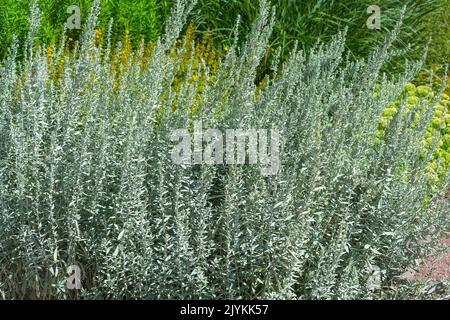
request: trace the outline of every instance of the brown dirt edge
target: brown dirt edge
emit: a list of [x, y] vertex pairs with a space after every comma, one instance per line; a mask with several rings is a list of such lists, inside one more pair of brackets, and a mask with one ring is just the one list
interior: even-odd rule
[[418, 268], [414, 270], [412, 269], [408, 270], [402, 274], [401, 278], [413, 282], [435, 281], [439, 281], [450, 280], [450, 233], [446, 233], [440, 240], [438, 249], [432, 254], [422, 261]]
[[440, 239], [440, 244], [443, 248], [443, 252], [436, 256], [433, 255], [425, 259], [425, 260], [419, 267], [413, 279], [419, 281], [424, 281], [429, 280], [433, 281], [450, 280], [450, 233], [448, 233]]

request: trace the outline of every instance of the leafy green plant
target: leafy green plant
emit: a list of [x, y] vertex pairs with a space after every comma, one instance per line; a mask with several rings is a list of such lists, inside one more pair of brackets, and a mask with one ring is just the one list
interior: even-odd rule
[[[163, 29], [163, 22], [170, 10], [172, 2], [168, 0], [101, 0], [102, 13], [99, 17], [98, 28], [105, 31], [109, 28], [110, 18], [114, 20], [113, 38], [114, 42], [118, 41], [127, 30], [130, 34], [133, 45], [138, 44], [142, 37], [148, 41], [155, 41]], [[67, 13], [67, 8], [72, 5], [79, 5], [82, 23], [87, 19], [93, 0], [39, 0], [42, 16], [38, 37], [41, 43], [57, 43], [67, 20], [71, 14]], [[27, 20], [28, 10], [33, 0], [3, 0], [0, 4], [0, 57], [4, 57], [14, 34], [23, 42], [27, 34]], [[68, 30], [68, 36], [78, 40], [80, 30]]]
[[432, 38], [430, 49], [430, 53], [428, 58], [427, 65], [438, 67], [446, 64], [450, 64], [450, 41], [448, 40], [450, 32], [450, 0], [440, 0], [439, 3], [438, 9], [426, 17], [424, 21], [425, 30], [423, 32], [423, 36]]
[[[346, 46], [353, 56], [357, 58], [363, 58], [367, 56], [396, 24], [401, 10], [406, 5], [406, 10], [402, 28], [394, 46], [401, 50], [410, 45], [412, 49], [401, 56], [419, 59], [430, 36], [440, 35], [440, 39], [433, 43], [433, 47], [431, 60], [435, 61], [439, 57], [449, 57], [441, 50], [443, 43], [447, 43], [448, 34], [446, 26], [449, 22], [445, 15], [448, 15], [448, 0], [409, 0], [405, 1], [395, 0], [385, 0], [373, 2], [369, 0], [347, 1], [323, 1], [309, 0], [303, 1], [279, 0], [272, 0], [271, 3], [275, 8], [277, 20], [274, 26], [274, 31], [269, 45], [275, 48], [282, 47], [284, 57], [293, 47], [296, 42], [301, 49], [308, 50], [319, 41], [325, 43], [331, 40], [334, 34], [348, 27]], [[259, 1], [239, 0], [199, 0], [199, 4], [195, 10], [193, 18], [199, 29], [204, 31], [211, 30], [218, 40], [227, 44], [230, 40], [230, 34], [235, 24], [237, 15], [241, 16], [240, 31], [244, 34], [248, 33], [254, 20], [258, 17]], [[366, 11], [369, 6], [376, 4], [381, 8], [381, 31], [369, 30], [366, 26], [366, 21], [369, 16]], [[402, 66], [401, 59], [393, 59], [389, 65], [389, 71]], [[268, 62], [263, 61], [266, 67]]]
[[[425, 170], [434, 151], [432, 147], [421, 157], [423, 137], [433, 116], [437, 98], [430, 100], [429, 107], [419, 113], [414, 109], [405, 117], [397, 116], [387, 125], [384, 141], [377, 145], [373, 143], [380, 117], [388, 105], [402, 95], [405, 85], [420, 69], [420, 63], [406, 66], [403, 74], [389, 79], [379, 71], [395, 50], [389, 49], [398, 32], [398, 26], [381, 47], [371, 53], [367, 60], [350, 61], [345, 53], [345, 34], [339, 32], [328, 45], [318, 45], [308, 52], [294, 48], [285, 63], [272, 65], [273, 73], [262, 86], [254, 85], [258, 67], [265, 54], [274, 22], [268, 2], [263, 2], [246, 42], [240, 47], [233, 43], [213, 75], [206, 63], [196, 65], [203, 75], [192, 81], [195, 49], [187, 65], [183, 54], [170, 54], [174, 47], [187, 52], [193, 45], [176, 43], [194, 3], [179, 0], [167, 24], [166, 32], [156, 43], [150, 60], [143, 61], [144, 45], [128, 52], [126, 63], [111, 71], [112, 57], [122, 56], [123, 42], [113, 47], [109, 31], [104, 45], [97, 45], [95, 32], [100, 3], [95, 1], [79, 42], [60, 66], [59, 77], [55, 78], [48, 66], [59, 62], [65, 51], [66, 41], [53, 48], [51, 57], [43, 47], [33, 45], [40, 16], [37, 6], [33, 5], [30, 17], [30, 33], [23, 47], [24, 60], [18, 60], [19, 46], [15, 40], [0, 69], [0, 296], [5, 299], [16, 298], [63, 299], [72, 296], [65, 287], [65, 272], [70, 264], [80, 265], [82, 274], [79, 298], [291, 298], [311, 299], [380, 297], [367, 286], [375, 266], [379, 268], [382, 283], [395, 278], [420, 251], [420, 237], [437, 235], [449, 226], [449, 202], [443, 201], [441, 189], [424, 204], [429, 188]], [[173, 130], [189, 127], [193, 120], [201, 120], [207, 128], [278, 129], [281, 136], [281, 170], [275, 175], [263, 177], [259, 165], [177, 165], [170, 158], [173, 142], [170, 137]], [[181, 72], [185, 80], [174, 90], [173, 85]], [[372, 94], [376, 83], [380, 84], [379, 95]]]

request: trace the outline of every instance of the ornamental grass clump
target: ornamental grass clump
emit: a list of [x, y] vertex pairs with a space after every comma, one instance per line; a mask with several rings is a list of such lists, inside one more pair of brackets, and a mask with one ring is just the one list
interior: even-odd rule
[[[273, 76], [266, 78], [263, 87], [255, 83], [257, 68], [266, 50], [274, 19], [266, 1], [262, 2], [259, 15], [243, 47], [231, 46], [213, 74], [206, 63], [194, 64], [193, 44], [176, 45], [193, 3], [179, 0], [167, 24], [165, 33], [154, 46], [151, 59], [143, 62], [144, 46], [128, 55], [128, 63], [117, 64], [119, 71], [111, 73], [111, 58], [122, 52], [121, 44], [112, 48], [109, 34], [105, 34], [105, 46], [96, 45], [95, 34], [99, 5], [96, 0], [79, 44], [59, 64], [58, 78], [48, 68], [65, 53], [65, 37], [50, 57], [44, 48], [34, 45], [34, 35], [39, 22], [39, 11], [35, 2], [30, 15], [30, 34], [23, 48], [24, 61], [17, 62], [18, 44], [16, 40], [0, 69], [0, 297], [49, 299], [156, 298], [186, 299], [205, 298], [289, 298], [310, 299], [349, 298], [376, 298], [422, 251], [424, 237], [437, 235], [449, 226], [449, 203], [443, 200], [443, 188], [431, 195], [425, 170], [436, 147], [432, 145], [423, 153], [423, 140], [440, 94], [432, 98], [417, 118], [418, 108], [412, 108], [404, 118], [398, 111], [387, 125], [381, 143], [374, 143], [380, 117], [389, 104], [401, 96], [405, 85], [420, 69], [420, 63], [406, 64], [406, 72], [392, 79], [379, 72], [384, 63], [394, 52], [389, 48], [399, 28], [365, 61], [351, 61], [345, 51], [345, 33], [339, 33], [328, 45], [318, 45], [309, 52], [294, 49], [285, 63], [273, 65]], [[231, 129], [277, 129], [280, 135], [280, 170], [274, 175], [263, 175], [258, 164], [233, 165], [177, 164], [171, 160], [173, 129], [191, 129], [193, 121], [201, 121], [204, 128]], [[81, 290], [68, 290], [65, 282], [67, 267], [75, 264], [81, 268]], [[183, 54], [171, 55], [173, 46], [192, 54], [188, 64], [182, 64]], [[373, 285], [374, 270], [378, 270], [382, 287]], [[380, 94], [372, 94], [375, 83], [380, 84]], [[174, 88], [181, 71], [185, 80]], [[406, 102], [398, 105], [399, 112], [406, 107]]]

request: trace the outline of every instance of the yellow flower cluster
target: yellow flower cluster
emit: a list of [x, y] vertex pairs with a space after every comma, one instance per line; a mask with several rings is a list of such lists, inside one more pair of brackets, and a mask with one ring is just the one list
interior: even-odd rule
[[[171, 55], [175, 58], [181, 58], [181, 63], [180, 70], [175, 79], [173, 86], [174, 90], [178, 92], [185, 80], [186, 76], [189, 71], [189, 65], [192, 56], [192, 65], [191, 74], [188, 80], [190, 83], [194, 83], [198, 81], [197, 92], [197, 100], [203, 91], [205, 84], [205, 71], [202, 67], [202, 60], [208, 68], [210, 73], [214, 73], [219, 68], [219, 54], [213, 47], [212, 37], [210, 33], [203, 34], [202, 37], [196, 39], [195, 34], [195, 26], [191, 23], [188, 27], [184, 39], [178, 39], [176, 47], [171, 51]], [[197, 107], [193, 106], [190, 111], [194, 114], [197, 110]], [[187, 49], [185, 50], [181, 50], [184, 41]]]
[[47, 65], [50, 66], [52, 65], [54, 56], [53, 47], [49, 46], [46, 49]]
[[[209, 79], [213, 79], [213, 74], [219, 67], [221, 51], [215, 49], [211, 35], [212, 34], [206, 33], [201, 36], [195, 36], [195, 28], [193, 24], [188, 26], [185, 36], [179, 38], [173, 47], [167, 54], [171, 55], [175, 59], [181, 59], [180, 68], [172, 84], [172, 91], [179, 92], [187, 76], [190, 84], [196, 83], [197, 90], [193, 105], [188, 109], [192, 115], [198, 110], [199, 100], [204, 89], [206, 81], [204, 63], [207, 68], [210, 75]], [[138, 66], [143, 71], [152, 60], [154, 53], [155, 43], [148, 43], [144, 45], [143, 51], [142, 55], [133, 54], [134, 51], [129, 31], [127, 29], [121, 41], [120, 50], [111, 52], [109, 69], [114, 76], [113, 88], [117, 89], [124, 71], [133, 66]], [[69, 37], [64, 53], [55, 60], [54, 46], [48, 46], [45, 51], [48, 64], [48, 71], [52, 76], [53, 81], [58, 81], [61, 77], [62, 72], [66, 58], [73, 54], [72, 50], [75, 45], [75, 41]], [[100, 29], [96, 29], [92, 39], [92, 51], [94, 47], [101, 48], [104, 44], [104, 32]], [[176, 107], [176, 98], [172, 107]], [[192, 68], [189, 67], [192, 57]], [[161, 115], [163, 110], [158, 110]]]

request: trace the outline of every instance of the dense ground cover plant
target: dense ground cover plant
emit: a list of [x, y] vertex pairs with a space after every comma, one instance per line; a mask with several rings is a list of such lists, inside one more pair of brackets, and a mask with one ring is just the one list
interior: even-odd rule
[[[180, 0], [166, 26], [166, 31], [152, 49], [151, 59], [144, 59], [144, 45], [123, 55], [123, 43], [113, 46], [107, 31], [105, 45], [98, 45], [95, 32], [100, 3], [96, 0], [80, 41], [65, 57], [56, 78], [49, 67], [60, 61], [65, 51], [65, 40], [53, 48], [51, 57], [43, 47], [34, 45], [39, 16], [37, 6], [32, 9], [31, 30], [23, 49], [24, 59], [17, 61], [18, 45], [16, 40], [0, 69], [0, 296], [4, 298], [68, 298], [64, 280], [67, 265], [78, 264], [82, 270], [82, 288], [78, 293], [79, 298], [374, 298], [378, 295], [366, 285], [379, 267], [382, 282], [393, 280], [420, 251], [419, 239], [432, 231], [432, 237], [449, 226], [449, 203], [442, 200], [442, 189], [423, 202], [430, 194], [426, 169], [436, 148], [432, 146], [423, 153], [423, 140], [440, 98], [439, 92], [422, 111], [413, 107], [406, 117], [396, 116], [388, 123], [383, 141], [374, 145], [379, 119], [390, 103], [400, 97], [406, 84], [420, 69], [420, 63], [407, 65], [403, 74], [389, 79], [379, 70], [393, 53], [390, 47], [398, 29], [366, 60], [352, 61], [345, 52], [345, 33], [339, 33], [328, 45], [318, 45], [308, 52], [294, 49], [284, 64], [272, 64], [273, 77], [267, 77], [263, 86], [254, 85], [257, 69], [265, 53], [274, 21], [265, 1], [246, 41], [241, 47], [232, 44], [213, 75], [207, 63], [194, 63], [196, 52], [188, 41], [177, 43], [192, 4]], [[191, 128], [192, 120], [201, 120], [206, 128], [279, 129], [282, 138], [281, 169], [276, 176], [263, 176], [258, 165], [176, 165], [170, 158], [173, 143], [169, 137], [173, 129]], [[128, 58], [111, 71], [114, 57]], [[379, 95], [372, 94], [376, 83], [380, 84]], [[398, 106], [400, 115], [407, 103], [402, 101]], [[184, 52], [190, 52], [191, 57], [186, 65]], [[181, 73], [185, 79], [174, 87]]]

